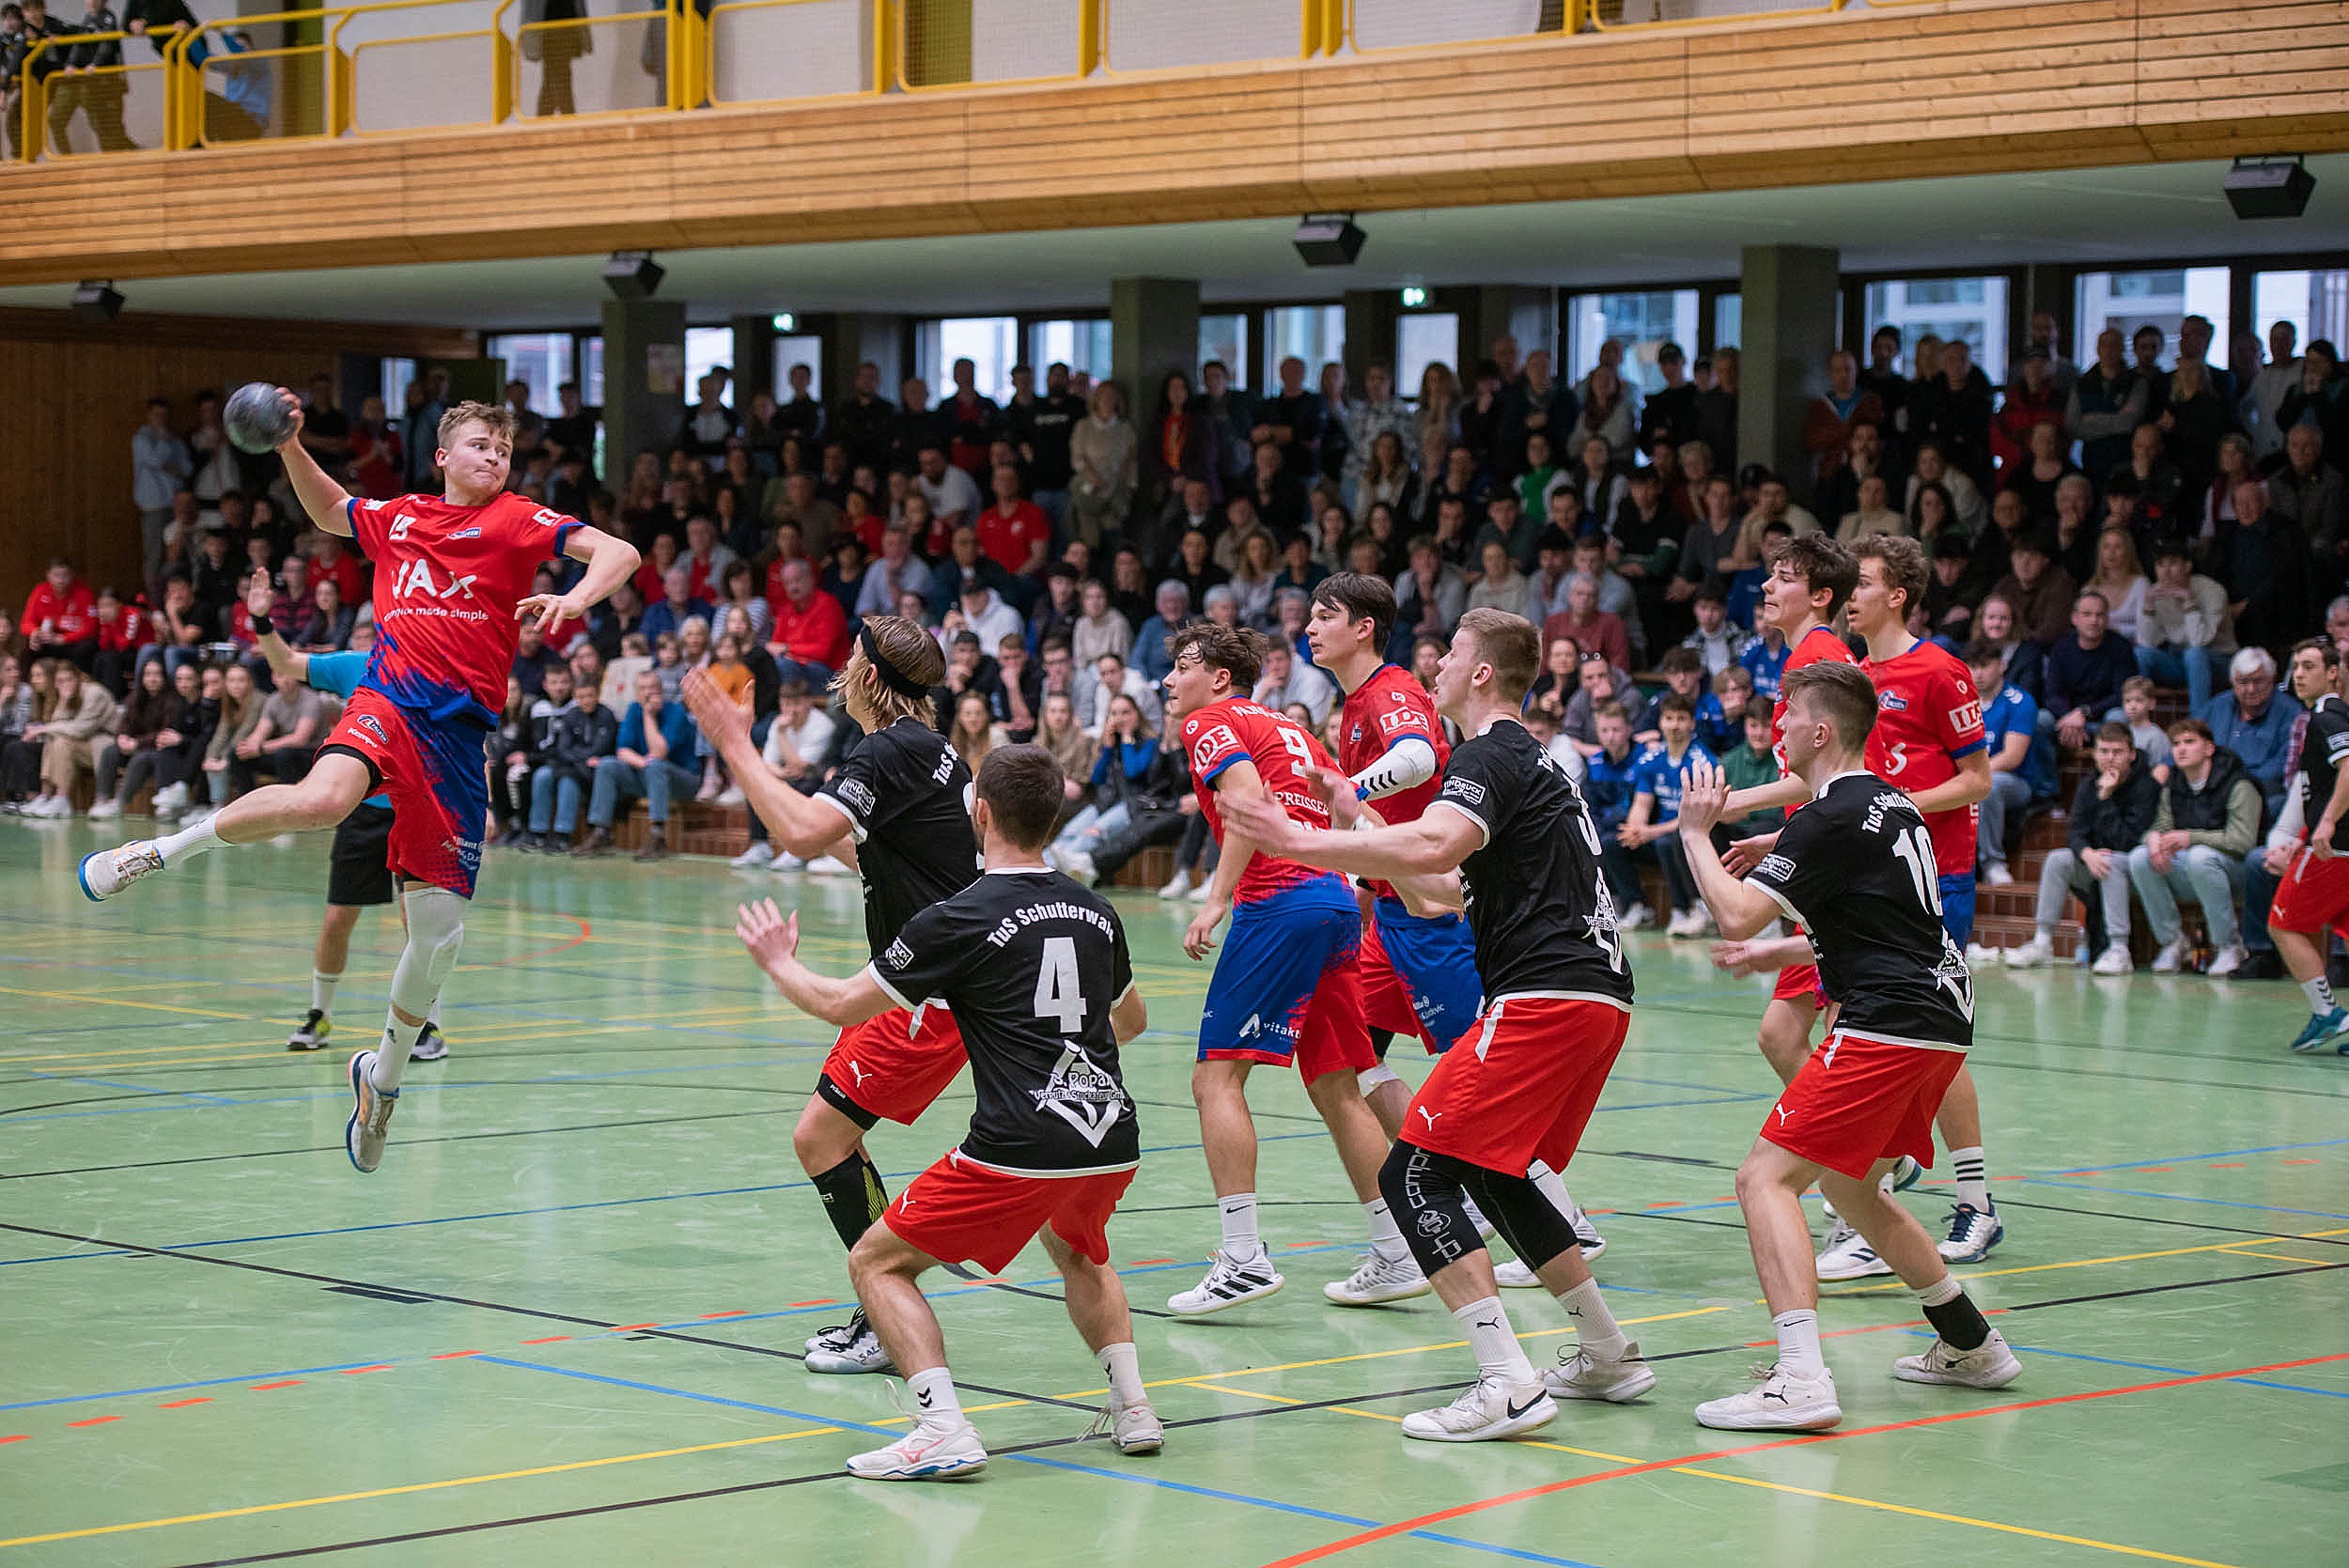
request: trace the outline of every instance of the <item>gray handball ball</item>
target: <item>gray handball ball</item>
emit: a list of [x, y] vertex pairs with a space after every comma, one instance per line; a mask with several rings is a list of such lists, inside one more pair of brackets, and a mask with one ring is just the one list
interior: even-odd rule
[[271, 383], [256, 381], [240, 386], [229, 397], [223, 411], [224, 425], [234, 445], [248, 453], [260, 454], [272, 451], [286, 441], [292, 431], [292, 417], [283, 399], [282, 388]]

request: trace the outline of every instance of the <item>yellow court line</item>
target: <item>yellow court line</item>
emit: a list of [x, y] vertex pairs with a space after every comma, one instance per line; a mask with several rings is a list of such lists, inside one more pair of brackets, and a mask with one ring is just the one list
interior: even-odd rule
[[264, 1022], [258, 1016], [229, 1013], [165, 1004], [119, 1000], [111, 996], [23, 988], [0, 986], [0, 994], [61, 1001], [110, 1005], [140, 1010], [171, 1013], [241, 1022]]
[[774, 1443], [845, 1431], [841, 1427], [821, 1426], [790, 1432], [429, 1482], [103, 1526], [0, 1540], [0, 1548], [36, 1545], [262, 1514], [338, 1503], [428, 1492], [474, 1484], [583, 1470], [630, 1463]]
[[2201, 1568], [2232, 1568], [2227, 1564], [2090, 1538], [1992, 1521], [1694, 1467], [1677, 1467], [1669, 1472], [1795, 1495], [2073, 1545], [2080, 1545], [2125, 1555]]
[[2236, 1248], [2227, 1249], [2228, 1255], [2316, 1266], [2329, 1266], [2330, 1263], [2341, 1260], [2318, 1260]]
[[[2243, 1244], [2229, 1242], [2174, 1249], [1988, 1270], [1970, 1270], [1955, 1274], [1963, 1281], [1998, 1277], [2230, 1250]], [[1859, 1287], [1835, 1294], [1841, 1296], [1909, 1290], [1907, 1285], [1897, 1281], [1883, 1285]], [[2349, 1229], [2298, 1233], [2300, 1238], [2314, 1239], [2349, 1234]]]

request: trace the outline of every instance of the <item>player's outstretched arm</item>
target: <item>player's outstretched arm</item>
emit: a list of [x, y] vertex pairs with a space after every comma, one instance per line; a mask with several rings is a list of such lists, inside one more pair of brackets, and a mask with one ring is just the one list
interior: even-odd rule
[[851, 832], [851, 823], [838, 811], [801, 793], [769, 770], [751, 737], [748, 715], [703, 669], [686, 675], [682, 695], [705, 739], [726, 761], [731, 775], [780, 849], [807, 861], [835, 853]]
[[1978, 750], [1955, 760], [1956, 772], [1951, 779], [1934, 786], [1908, 792], [1912, 801], [1921, 814], [1932, 815], [1974, 804], [1988, 797], [1992, 786], [1991, 754], [1985, 750]]
[[347, 511], [353, 496], [325, 472], [301, 438], [305, 417], [297, 395], [281, 387], [279, 394], [292, 422], [286, 439], [276, 449], [283, 462], [288, 480], [303, 508], [316, 526], [326, 532], [349, 538], [354, 533]]
[[1223, 808], [1227, 834], [1236, 823], [1263, 851], [1330, 870], [1398, 882], [1448, 876], [1481, 845], [1478, 825], [1456, 811], [1432, 809], [1413, 822], [1360, 831], [1338, 831], [1307, 828], [1293, 821], [1270, 800], [1260, 797], [1228, 801]]
[[633, 576], [641, 563], [640, 553], [632, 544], [591, 526], [581, 526], [565, 542], [565, 556], [585, 564], [587, 570], [569, 592], [560, 595], [530, 595], [516, 604], [517, 620], [536, 613], [541, 632], [563, 621], [579, 619]]
[[1781, 774], [1780, 778], [1768, 784], [1750, 786], [1730, 792], [1722, 816], [1733, 821], [1766, 810], [1785, 810], [1800, 805], [1810, 798], [1809, 788], [1794, 774]]
[[840, 1028], [848, 1028], [876, 1017], [896, 1005], [875, 979], [869, 968], [841, 980], [809, 970], [797, 957], [797, 915], [783, 916], [772, 899], [738, 907], [738, 937], [786, 998], [806, 1014]]
[[1710, 839], [1711, 829], [1721, 819], [1731, 794], [1719, 766], [1700, 759], [1689, 766], [1677, 824], [1687, 861], [1722, 937], [1735, 943], [1751, 939], [1781, 915], [1780, 907], [1769, 894], [1733, 877], [1723, 865]]
[[255, 582], [247, 588], [245, 604], [257, 630], [264, 625], [271, 625], [271, 630], [257, 636], [256, 648], [266, 660], [275, 684], [302, 683], [306, 680], [309, 656], [290, 647], [268, 619], [274, 595], [257, 572]]

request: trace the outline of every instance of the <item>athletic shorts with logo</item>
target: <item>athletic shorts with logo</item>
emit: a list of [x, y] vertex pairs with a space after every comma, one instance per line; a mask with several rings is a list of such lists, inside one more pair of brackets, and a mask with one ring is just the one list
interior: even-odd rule
[[842, 1032], [823, 1065], [817, 1084], [817, 1095], [866, 1129], [883, 1117], [910, 1126], [948, 1087], [969, 1060], [956, 1020], [942, 1003], [927, 1002], [911, 1011], [896, 1007]]
[[1135, 1175], [1134, 1168], [1050, 1175], [1005, 1171], [967, 1158], [957, 1148], [915, 1178], [890, 1204], [882, 1217], [892, 1232], [918, 1250], [945, 1263], [972, 1262], [993, 1274], [1006, 1267], [1033, 1237], [1047, 1226], [1073, 1250], [1098, 1266], [1110, 1262], [1106, 1224]]
[[1817, 968], [1808, 963], [1786, 966], [1780, 971], [1773, 988], [1773, 999], [1786, 1001], [1808, 1001], [1814, 1009], [1825, 1010], [1828, 1001]]
[[1339, 1068], [1362, 1071], [1376, 1065], [1364, 1019], [1360, 957], [1362, 939], [1359, 904], [1350, 889], [1335, 876], [1320, 875], [1235, 908], [1202, 1010], [1198, 1060], [1232, 1060], [1296, 1066], [1307, 1083]]
[[2314, 934], [2331, 926], [2349, 935], [2349, 854], [2337, 853], [2331, 860], [2318, 859], [2312, 848], [2302, 846], [2279, 885], [2267, 919], [2268, 926], [2302, 934]]
[[1478, 1023], [1440, 1057], [1410, 1102], [1402, 1137], [1416, 1147], [1504, 1174], [1522, 1175], [1535, 1157], [1563, 1172], [1576, 1151], [1628, 1032], [1629, 1007], [1603, 996], [1517, 995], [1491, 1001]]
[[398, 706], [372, 688], [362, 688], [351, 696], [336, 727], [320, 749], [355, 755], [367, 765], [393, 812], [385, 859], [390, 871], [471, 898], [474, 890], [489, 807], [488, 780], [483, 761], [486, 728], [467, 718], [435, 720]]
[[1946, 1090], [1964, 1063], [1965, 1052], [1953, 1048], [1886, 1040], [1837, 1029], [1806, 1060], [1766, 1119], [1761, 1137], [1792, 1154], [1850, 1178], [1862, 1179], [1878, 1160], [1906, 1155], [1924, 1166], [1932, 1165], [1934, 1119]]
[[1373, 902], [1373, 919], [1363, 927], [1360, 968], [1367, 1027], [1418, 1037], [1430, 1054], [1441, 1054], [1456, 1039], [1475, 1026], [1482, 1000], [1472, 933], [1457, 913], [1424, 919], [1411, 914], [1400, 900], [1381, 897]]

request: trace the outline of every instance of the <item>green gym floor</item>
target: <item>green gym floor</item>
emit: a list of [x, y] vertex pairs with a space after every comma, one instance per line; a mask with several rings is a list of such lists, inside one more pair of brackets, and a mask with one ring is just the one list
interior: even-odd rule
[[[0, 1566], [337, 1560], [381, 1563], [1182, 1563], [1215, 1568], [1329, 1560], [1366, 1568], [1502, 1560], [1616, 1567], [1879, 1562], [2341, 1564], [2349, 1550], [2349, 1061], [2285, 1051], [2305, 1009], [2291, 986], [2047, 973], [1981, 978], [1977, 1053], [2006, 1242], [1967, 1278], [2027, 1362], [2022, 1381], [1994, 1394], [1902, 1385], [1888, 1366], [1921, 1343], [1915, 1300], [1895, 1283], [1830, 1288], [1821, 1310], [1846, 1421], [1824, 1438], [1748, 1438], [1697, 1427], [1690, 1406], [1739, 1385], [1767, 1337], [1730, 1184], [1776, 1087], [1750, 1044], [1765, 983], [1719, 981], [1692, 946], [1633, 939], [1641, 998], [1627, 1048], [1569, 1178], [1610, 1242], [1596, 1270], [1662, 1378], [1641, 1405], [1569, 1408], [1535, 1440], [1450, 1448], [1402, 1441], [1398, 1414], [1449, 1397], [1472, 1369], [1432, 1297], [1367, 1312], [1327, 1306], [1318, 1286], [1349, 1267], [1363, 1223], [1298, 1084], [1272, 1071], [1256, 1079], [1266, 1232], [1290, 1280], [1283, 1295], [1209, 1321], [1171, 1321], [1162, 1302], [1202, 1269], [1216, 1224], [1186, 1082], [1206, 970], [1179, 954], [1180, 912], [1121, 893], [1154, 1026], [1126, 1055], [1149, 1153], [1112, 1234], [1169, 1443], [1147, 1460], [1079, 1440], [1100, 1384], [1034, 1246], [1001, 1278], [930, 1281], [963, 1396], [998, 1462], [970, 1483], [889, 1486], [844, 1479], [841, 1461], [897, 1427], [888, 1384], [804, 1374], [801, 1340], [844, 1313], [842, 1255], [788, 1146], [826, 1032], [774, 997], [732, 939], [733, 906], [753, 886], [800, 907], [817, 962], [844, 972], [864, 956], [851, 883], [737, 877], [717, 862], [580, 863], [491, 852], [445, 1014], [452, 1057], [412, 1069], [381, 1172], [362, 1178], [343, 1157], [343, 1057], [373, 1035], [399, 932], [387, 912], [362, 922], [333, 1051], [289, 1056], [281, 1042], [303, 1010], [326, 865], [322, 837], [215, 854], [98, 908], [72, 883], [87, 828], [7, 822], [0, 840]], [[958, 1087], [920, 1128], [880, 1127], [874, 1153], [896, 1186], [955, 1141], [970, 1097]], [[1507, 1296], [1537, 1362], [1566, 1342], [1562, 1312], [1537, 1291]], [[1931, 1179], [1908, 1200], [1932, 1223], [1948, 1202]]]

